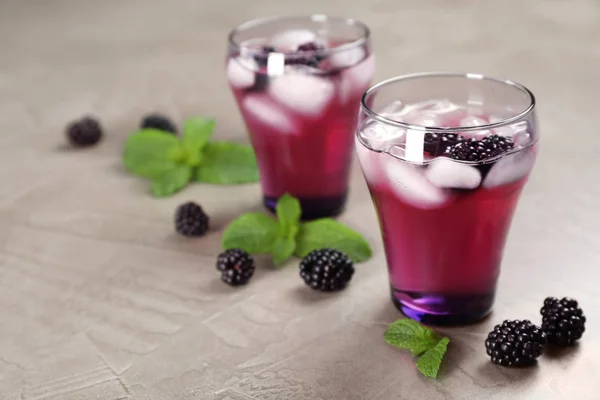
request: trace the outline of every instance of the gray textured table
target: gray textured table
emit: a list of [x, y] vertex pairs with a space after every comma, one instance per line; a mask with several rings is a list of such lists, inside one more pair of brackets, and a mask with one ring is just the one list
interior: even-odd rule
[[[385, 0], [336, 4], [313, 0], [303, 2], [261, 1], [47, 1], [0, 1], [0, 398], [4, 400], [89, 399], [369, 399], [599, 399], [600, 382], [600, 299], [598, 295], [600, 236], [598, 232], [599, 176], [598, 93], [600, 89], [600, 2], [596, 0], [411, 1]], [[387, 324], [400, 316], [390, 302], [381, 243], [373, 209], [358, 167], [354, 168], [350, 207], [341, 219], [365, 233], [376, 250], [372, 260], [360, 266], [350, 288], [336, 295], [319, 295], [304, 288], [293, 262], [281, 271], [262, 267], [250, 285], [236, 291], [221, 284], [213, 266], [223, 225], [241, 212], [259, 208], [259, 186], [220, 187], [196, 185], [169, 199], [157, 200], [149, 196], [144, 182], [123, 173], [118, 160], [123, 139], [135, 127], [141, 114], [154, 110], [165, 111], [179, 120], [197, 114], [217, 116], [219, 138], [244, 140], [243, 127], [222, 73], [226, 32], [237, 23], [259, 16], [294, 12], [340, 13], [362, 19], [371, 26], [378, 60], [377, 80], [404, 73], [426, 70], [465, 70], [512, 78], [529, 86], [538, 95], [542, 137], [541, 157], [518, 208], [507, 248], [495, 311], [489, 319], [475, 326], [442, 330], [453, 339], [437, 382], [420, 377], [408, 355], [386, 345], [381, 337]], [[589, 321], [582, 345], [568, 352], [546, 356], [535, 369], [511, 370], [494, 367], [486, 358], [482, 340], [494, 324], [506, 318], [538, 318], [538, 308], [546, 295], [573, 295], [584, 305]], [[62, 132], [65, 122], [90, 111], [102, 118], [109, 134], [98, 148], [79, 152], [64, 150]], [[171, 233], [174, 206], [190, 198], [202, 203], [213, 217], [215, 230], [201, 240], [184, 240]]]

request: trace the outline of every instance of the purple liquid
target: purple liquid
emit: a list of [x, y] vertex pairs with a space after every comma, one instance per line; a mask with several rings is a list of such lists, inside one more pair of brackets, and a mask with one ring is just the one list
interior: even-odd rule
[[371, 150], [357, 138], [357, 151], [378, 217], [386, 254], [392, 299], [397, 308], [411, 318], [433, 325], [459, 325], [475, 322], [485, 317], [492, 309], [505, 244], [517, 203], [533, 166], [537, 152], [536, 144], [517, 148], [517, 152], [503, 155], [491, 161], [467, 164], [445, 157], [425, 155], [426, 163], [410, 163], [386, 153]]
[[353, 50], [362, 52], [362, 58], [349, 65], [335, 66], [331, 57], [318, 58], [318, 68], [295, 63], [295, 56], [286, 58], [286, 70], [282, 76], [270, 76], [263, 62], [256, 71], [240, 70], [238, 56], [228, 58], [228, 74], [231, 87], [245, 122], [257, 158], [265, 206], [273, 211], [278, 198], [287, 192], [300, 200], [303, 219], [337, 216], [342, 212], [346, 203], [353, 146], [361, 95], [369, 86], [374, 68], [374, 56], [369, 54], [367, 48], [360, 47]]
[[504, 247], [514, 211], [526, 178], [492, 189], [480, 188], [476, 190], [457, 194], [443, 207], [432, 209], [421, 209], [402, 200], [386, 185], [370, 185], [370, 189], [378, 215], [384, 242], [394, 304], [406, 314], [420, 321], [440, 325], [459, 324], [477, 321], [487, 315], [491, 310]]

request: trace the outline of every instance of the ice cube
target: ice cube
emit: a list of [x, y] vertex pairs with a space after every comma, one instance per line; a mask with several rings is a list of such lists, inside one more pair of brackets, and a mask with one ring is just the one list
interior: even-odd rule
[[447, 158], [436, 158], [428, 167], [425, 174], [429, 181], [438, 187], [443, 188], [470, 189], [474, 189], [479, 186], [481, 179], [481, 174], [475, 167], [462, 163], [451, 160]]
[[358, 158], [365, 178], [369, 184], [373, 184], [381, 180], [381, 169], [379, 164], [379, 160], [383, 155], [369, 149], [364, 145], [361, 142], [356, 136], [355, 139], [355, 146]]
[[375, 69], [375, 56], [371, 55], [360, 63], [354, 66], [341, 71], [339, 91], [340, 99], [344, 102], [346, 102], [354, 96], [359, 96], [368, 89], [372, 81]]
[[353, 47], [348, 49], [342, 49], [334, 50], [329, 59], [332, 67], [340, 69], [353, 66], [358, 63], [365, 58], [365, 51], [363, 47]]
[[405, 106], [400, 100], [396, 100], [384, 107], [379, 111], [379, 114], [384, 117], [397, 121], [402, 121], [396, 118], [402, 116], [405, 111]]
[[450, 200], [450, 196], [449, 192], [434, 185], [425, 177], [421, 167], [404, 162], [391, 156], [386, 156], [382, 163], [386, 177], [390, 180], [390, 185], [394, 192], [402, 199], [408, 203], [418, 208], [429, 209], [438, 207]]
[[531, 142], [531, 136], [528, 132], [524, 131], [517, 133], [512, 137], [515, 147], [520, 148], [528, 146]]
[[292, 134], [297, 132], [297, 127], [293, 124], [293, 120], [278, 105], [273, 102], [268, 100], [263, 97], [248, 95], [242, 100], [242, 109], [250, 116], [272, 129], [285, 133]]
[[334, 96], [335, 88], [332, 82], [324, 78], [311, 75], [294, 72], [287, 72], [284, 75], [276, 78], [272, 81], [269, 88], [269, 92], [276, 101], [297, 113], [312, 117], [318, 116], [330, 102]]
[[518, 180], [529, 174], [533, 167], [535, 162], [535, 152], [530, 148], [508, 155], [502, 158], [491, 168], [483, 182], [483, 187], [487, 188], [491, 188], [507, 184]]
[[229, 59], [227, 67], [227, 75], [230, 85], [235, 88], [241, 89], [248, 88], [254, 85], [256, 77], [255, 72], [258, 68], [256, 61], [251, 58], [241, 57]]
[[405, 140], [405, 130], [401, 128], [373, 121], [365, 125], [365, 127], [360, 134], [370, 147], [376, 150], [382, 151], [387, 150], [393, 145], [402, 144]]
[[461, 119], [460, 124], [461, 127], [474, 127], [484, 125], [488, 123], [485, 119], [476, 116], [470, 115]]
[[461, 107], [456, 104], [451, 102], [447, 99], [442, 99], [444, 100], [439, 100], [435, 101], [430, 104], [429, 109], [432, 112], [434, 112], [439, 115], [444, 115], [448, 114], [449, 115], [454, 114], [458, 111], [465, 111]]
[[441, 122], [439, 117], [435, 113], [426, 111], [418, 112], [411, 114], [413, 115], [408, 115], [404, 118], [405, 122], [415, 125], [419, 126], [430, 127], [439, 127]]
[[[517, 136], [523, 136], [524, 132], [526, 135], [528, 126], [526, 121], [520, 121], [515, 123], [497, 128], [494, 129], [494, 133], [503, 136], [512, 137], [514, 141]], [[494, 123], [502, 121], [502, 119], [497, 117], [490, 117], [490, 122]]]
[[311, 42], [316, 39], [316, 35], [309, 30], [303, 29], [295, 29], [293, 30], [289, 30], [278, 33], [271, 37], [270, 41], [270, 45], [281, 51], [296, 51], [299, 46], [305, 43]]

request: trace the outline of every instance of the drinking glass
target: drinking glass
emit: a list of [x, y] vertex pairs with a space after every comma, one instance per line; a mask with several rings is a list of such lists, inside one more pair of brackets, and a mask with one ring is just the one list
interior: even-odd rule
[[370, 44], [369, 28], [357, 20], [319, 15], [307, 16], [276, 17], [250, 21], [236, 27], [229, 35], [226, 69], [228, 81], [246, 125], [258, 162], [265, 206], [273, 212], [278, 198], [287, 192], [300, 200], [303, 219], [333, 216], [343, 211], [347, 197], [349, 174], [354, 143], [354, 137], [361, 96], [370, 85], [375, 66]]
[[511, 81], [496, 79], [476, 74], [422, 73], [392, 78], [373, 86], [363, 95], [355, 146], [377, 213], [385, 249], [393, 303], [407, 316], [425, 323], [444, 325], [466, 324], [482, 319], [492, 309], [506, 239], [520, 195], [534, 165], [538, 148], [538, 137], [534, 95], [525, 87]]

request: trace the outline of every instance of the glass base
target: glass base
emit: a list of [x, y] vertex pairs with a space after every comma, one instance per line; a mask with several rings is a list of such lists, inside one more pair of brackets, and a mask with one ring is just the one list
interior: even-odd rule
[[495, 295], [495, 290], [485, 294], [466, 296], [450, 296], [438, 294], [399, 291], [391, 287], [391, 294], [392, 300], [395, 306], [408, 317], [428, 325], [447, 326], [456, 326], [472, 324], [481, 320], [487, 316], [491, 311]]
[[[346, 204], [347, 196], [347, 191], [341, 195], [337, 196], [321, 197], [302, 197], [298, 198], [302, 211], [302, 220], [309, 220], [328, 217], [335, 217], [343, 212]], [[266, 208], [275, 214], [276, 204], [279, 197], [270, 197], [265, 195], [263, 197], [263, 201]]]

